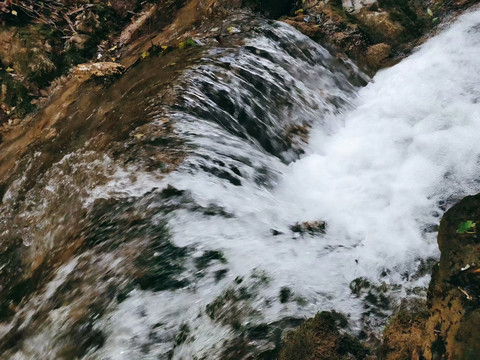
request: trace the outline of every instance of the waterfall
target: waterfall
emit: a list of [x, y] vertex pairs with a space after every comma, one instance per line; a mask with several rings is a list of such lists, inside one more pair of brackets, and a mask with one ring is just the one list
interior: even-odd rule
[[[281, 332], [321, 310], [334, 309], [348, 314], [353, 325], [369, 316], [375, 326], [383, 323], [395, 299], [406, 296], [424, 296], [429, 276], [418, 269], [437, 256], [436, 229], [445, 210], [463, 196], [479, 192], [480, 94], [480, 10], [463, 15], [398, 64], [369, 79], [352, 64], [336, 59], [328, 51], [285, 24], [249, 18], [250, 30], [236, 33], [219, 46], [190, 49], [193, 61], [179, 73], [165, 92], [159, 85], [163, 70], [176, 64], [150, 59], [125, 75], [129, 90], [121, 97], [124, 108], [136, 102], [145, 107], [145, 113], [122, 115], [99, 104], [91, 116], [77, 115], [102, 126], [104, 119], [118, 119], [120, 130], [112, 131], [112, 147], [104, 151], [94, 138], [78, 137], [65, 153], [55, 155], [47, 167], [35, 166], [52, 149], [41, 144], [25, 157], [3, 197], [4, 220], [0, 223], [0, 231], [6, 239], [22, 238], [22, 246], [30, 249], [80, 239], [84, 245], [53, 273], [46, 284], [21, 303], [21, 309], [0, 330], [1, 335], [26, 334], [15, 348], [5, 350], [12, 359], [54, 358], [65, 351], [62, 343], [79, 336], [84, 359], [221, 359], [232, 353], [273, 354]], [[375, 304], [351, 285], [368, 283], [376, 294]], [[71, 320], [81, 310], [92, 316], [87, 322]], [[106, 100], [118, 95], [114, 85], [103, 93]], [[30, 169], [37, 169], [34, 182], [27, 179]], [[36, 222], [35, 231], [25, 231], [26, 224]], [[325, 230], [315, 228], [325, 222]]]

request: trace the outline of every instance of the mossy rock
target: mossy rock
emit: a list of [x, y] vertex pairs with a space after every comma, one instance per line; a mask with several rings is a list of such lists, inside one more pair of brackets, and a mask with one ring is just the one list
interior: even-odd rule
[[438, 242], [441, 253], [440, 262], [433, 274], [429, 289], [429, 305], [431, 315], [426, 324], [426, 337], [424, 347], [424, 353], [427, 358], [433, 357], [463, 360], [480, 359], [480, 269], [480, 236], [476, 226], [467, 232], [462, 231], [462, 225], [466, 222], [473, 224], [480, 224], [480, 195], [466, 197], [447, 211], [441, 221], [438, 238]]
[[[36, 108], [31, 102], [32, 98], [26, 86], [21, 82], [12, 78], [9, 74], [4, 71], [0, 71], [0, 80], [1, 84], [0, 101], [4, 105], [0, 111], [0, 125], [5, 122], [9, 115], [13, 114], [17, 116], [22, 117]], [[7, 115], [6, 111], [10, 112]]]
[[420, 355], [425, 335], [425, 324], [428, 318], [429, 314], [424, 300], [414, 299], [410, 301], [404, 301], [401, 305], [399, 310], [390, 320], [383, 333], [383, 341], [380, 350], [380, 358], [386, 360], [394, 360], [415, 359], [414, 354]]
[[297, 329], [288, 333], [283, 342], [282, 349], [279, 356], [279, 360], [329, 360], [336, 359], [340, 360], [365, 359], [369, 352], [367, 348], [355, 337], [346, 332], [348, 322], [345, 316], [335, 311], [329, 312], [325, 311], [317, 314], [313, 319], [309, 319]]

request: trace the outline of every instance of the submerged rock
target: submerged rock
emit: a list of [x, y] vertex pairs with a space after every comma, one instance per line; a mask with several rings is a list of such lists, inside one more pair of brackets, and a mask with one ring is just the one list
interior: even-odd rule
[[326, 226], [327, 226], [326, 222], [322, 221], [306, 221], [308, 222], [297, 223], [291, 226], [290, 225], [290, 229], [293, 233], [297, 233], [302, 235], [307, 234], [311, 235], [312, 236], [326, 233]]

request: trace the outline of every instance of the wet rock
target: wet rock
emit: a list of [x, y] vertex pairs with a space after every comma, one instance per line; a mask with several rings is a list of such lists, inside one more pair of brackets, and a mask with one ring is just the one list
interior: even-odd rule
[[343, 53], [354, 60], [361, 61], [368, 45], [368, 40], [366, 36], [341, 5], [332, 1], [330, 2], [320, 2], [316, 5], [305, 10], [295, 17], [291, 17], [284, 20], [287, 23], [313, 39], [323, 44], [328, 46], [337, 52]]
[[224, 344], [224, 349], [220, 358], [222, 360], [255, 359], [261, 359], [265, 360], [274, 359], [278, 359], [278, 354], [280, 350], [282, 335], [293, 328], [300, 326], [304, 320], [299, 318], [287, 317], [271, 323], [256, 323], [247, 325], [243, 332], [232, 340]]
[[323, 221], [313, 221], [309, 222], [297, 223], [290, 227], [290, 230], [295, 233], [302, 234], [300, 235], [308, 234], [312, 236], [326, 233], [326, 223]]
[[157, 6], [151, 6], [151, 7], [141, 12], [122, 32], [119, 38], [119, 42], [122, 44], [128, 43], [132, 38], [138, 34], [147, 23], [148, 21], [152, 21], [154, 16], [157, 14], [158, 8]]
[[380, 68], [383, 61], [390, 55], [391, 51], [391, 46], [387, 44], [383, 43], [379, 43], [371, 46], [367, 49], [366, 60], [368, 65], [372, 68], [376, 69]]
[[[474, 1], [444, 1], [438, 2], [411, 0], [345, 0], [313, 1], [298, 1], [294, 10], [296, 14], [283, 20], [318, 42], [331, 48], [341, 56], [345, 54], [368, 72], [372, 74], [382, 67], [391, 66], [410, 53], [412, 49], [423, 41], [423, 37], [443, 19], [471, 5]], [[385, 56], [387, 51], [385, 46], [369, 48], [382, 42], [392, 47], [387, 60]]]
[[29, 282], [24, 279], [28, 277], [28, 274], [22, 269], [21, 254], [21, 246], [18, 240], [9, 242], [8, 239], [4, 239], [0, 253], [0, 260], [3, 265], [0, 271], [0, 279], [2, 287], [2, 291], [0, 293], [0, 320], [4, 321], [7, 318], [11, 316], [15, 313], [15, 307], [22, 299], [26, 295], [30, 292], [31, 286], [24, 286]]
[[428, 311], [424, 300], [420, 299], [414, 299], [408, 302], [404, 301], [401, 305], [395, 316], [390, 321], [383, 333], [383, 340], [379, 351], [381, 359], [388, 360], [392, 360], [413, 359], [418, 360], [422, 358], [422, 349], [425, 327], [425, 323], [428, 318]]
[[[125, 290], [127, 292], [137, 285], [143, 290], [147, 289], [157, 291], [168, 289], [177, 289], [185, 286], [189, 283], [182, 274], [185, 269], [184, 263], [189, 249], [176, 246], [171, 242], [169, 230], [165, 223], [152, 224], [148, 219], [137, 215], [135, 207], [139, 205], [128, 201], [109, 201], [97, 201], [93, 215], [95, 219], [84, 231], [85, 243], [89, 248], [100, 249], [108, 253], [128, 244], [133, 244], [139, 251], [133, 262], [135, 268], [133, 272], [133, 279], [130, 284]], [[149, 201], [153, 201], [156, 196], [152, 195]]]
[[73, 71], [75, 76], [83, 79], [93, 77], [108, 77], [122, 74], [125, 69], [121, 64], [113, 62], [99, 62], [95, 63], [79, 64]]
[[363, 8], [371, 5], [377, 3], [377, 0], [342, 0], [342, 4], [345, 9], [350, 12], [357, 11]]
[[475, 225], [480, 222], [480, 195], [467, 197], [451, 208], [443, 217], [439, 229], [438, 240], [441, 256], [439, 264], [434, 268], [428, 292], [428, 300], [426, 305], [419, 301], [413, 305], [405, 303], [384, 331], [384, 340], [380, 350], [383, 359], [389, 360], [410, 359], [424, 359], [431, 360], [444, 359], [467, 360], [480, 358], [480, 311], [478, 306], [480, 302], [480, 238]]
[[480, 223], [480, 195], [467, 197], [450, 209], [443, 218], [440, 225], [438, 240], [441, 256], [439, 266], [434, 271], [429, 290], [429, 300], [430, 316], [426, 324], [426, 340], [423, 348], [426, 358], [439, 358], [443, 356], [449, 359], [480, 359], [480, 310], [478, 306], [480, 302], [480, 273], [477, 269], [480, 262], [480, 237], [475, 227], [472, 231], [460, 231], [465, 222]]
[[242, 3], [243, 6], [252, 7], [258, 11], [261, 11], [265, 13], [274, 18], [277, 18], [283, 15], [287, 15], [293, 10], [294, 1], [290, 0], [244, 0]]
[[69, 40], [69, 42], [73, 44], [74, 47], [81, 50], [85, 49], [87, 43], [90, 39], [91, 38], [89, 35], [85, 34], [74, 34]]
[[392, 42], [396, 42], [405, 29], [399, 22], [392, 20], [389, 13], [385, 11], [371, 11], [364, 8], [354, 14], [354, 16], [362, 26], [366, 27], [369, 35], [373, 38], [377, 38], [382, 41], [386, 40]]

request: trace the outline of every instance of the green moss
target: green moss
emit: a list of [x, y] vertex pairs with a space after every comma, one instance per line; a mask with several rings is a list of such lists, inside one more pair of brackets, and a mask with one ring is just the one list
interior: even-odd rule
[[19, 117], [22, 117], [35, 109], [35, 105], [31, 104], [32, 97], [29, 95], [28, 90], [22, 83], [14, 79], [4, 71], [0, 71], [0, 79], [1, 85], [5, 90], [3, 101], [7, 105], [12, 108], [15, 108], [13, 114]]
[[392, 20], [400, 23], [407, 31], [402, 34], [400, 40], [401, 42], [413, 39], [418, 38], [425, 32], [425, 29], [431, 25], [427, 15], [427, 8], [420, 11], [426, 15], [420, 17], [415, 10], [415, 6], [419, 6], [412, 1], [398, 0], [379, 0], [379, 6], [388, 11]]
[[284, 340], [282, 349], [279, 356], [279, 360], [323, 360], [364, 359], [369, 352], [361, 343], [358, 339], [340, 330], [346, 328], [348, 323], [344, 315], [334, 311], [330, 312], [323, 311], [317, 314], [313, 319], [309, 319], [297, 329], [288, 333]]
[[264, 284], [268, 284], [271, 280], [266, 271], [257, 269], [256, 268], [252, 271], [251, 278], [256, 280], [256, 284], [259, 285]]
[[17, 28], [17, 32], [18, 36], [21, 40], [31, 44], [31, 43], [40, 39], [51, 39], [49, 38], [60, 36], [59, 30], [49, 25], [42, 23], [37, 24], [33, 23], [26, 26]]
[[249, 300], [256, 297], [258, 284], [254, 283], [247, 286], [245, 285], [237, 287], [234, 285], [223, 292], [213, 301], [206, 306], [205, 310], [207, 315], [213, 320], [221, 323], [226, 326], [230, 326], [235, 330], [240, 330], [244, 321], [247, 317], [256, 313], [256, 310], [252, 309]]
[[225, 278], [226, 274], [228, 273], [228, 269], [220, 269], [214, 273], [215, 281], [218, 282], [224, 278]]
[[36, 84], [40, 87], [46, 87], [57, 75], [57, 68], [56, 64], [58, 61], [57, 56], [53, 51], [47, 52], [45, 48], [45, 43], [48, 42], [53, 44], [60, 39], [62, 35], [60, 31], [51, 26], [43, 24], [31, 24], [16, 29], [16, 37], [20, 42], [25, 51], [18, 51], [15, 56], [14, 61], [14, 66], [17, 71], [24, 76], [28, 81]]
[[308, 304], [307, 300], [303, 297], [302, 296], [298, 296], [294, 298], [294, 300], [297, 304], [299, 306], [303, 307], [307, 305]]
[[361, 277], [354, 279], [349, 285], [351, 291], [353, 295], [359, 296], [365, 289], [369, 289], [371, 286], [371, 284], [368, 279]]
[[[151, 217], [161, 211], [162, 207], [156, 208], [152, 205], [149, 209], [152, 213], [139, 213], [137, 209], [138, 203], [132, 199], [100, 199], [94, 203], [88, 220], [89, 226], [83, 230], [85, 237], [85, 246], [92, 248], [96, 247], [102, 251], [109, 252], [128, 242], [138, 242], [139, 254], [135, 261], [136, 275], [133, 283], [128, 286], [126, 290], [131, 290], [134, 286], [155, 291], [159, 291], [167, 289], [176, 289], [187, 285], [187, 281], [180, 276], [185, 269], [184, 265], [188, 252], [187, 248], [175, 246], [172, 242], [169, 230], [165, 222], [152, 222]], [[144, 198], [138, 201], [152, 202], [156, 198], [156, 194], [152, 194], [150, 198]], [[122, 301], [128, 292], [123, 291], [118, 300]]]

